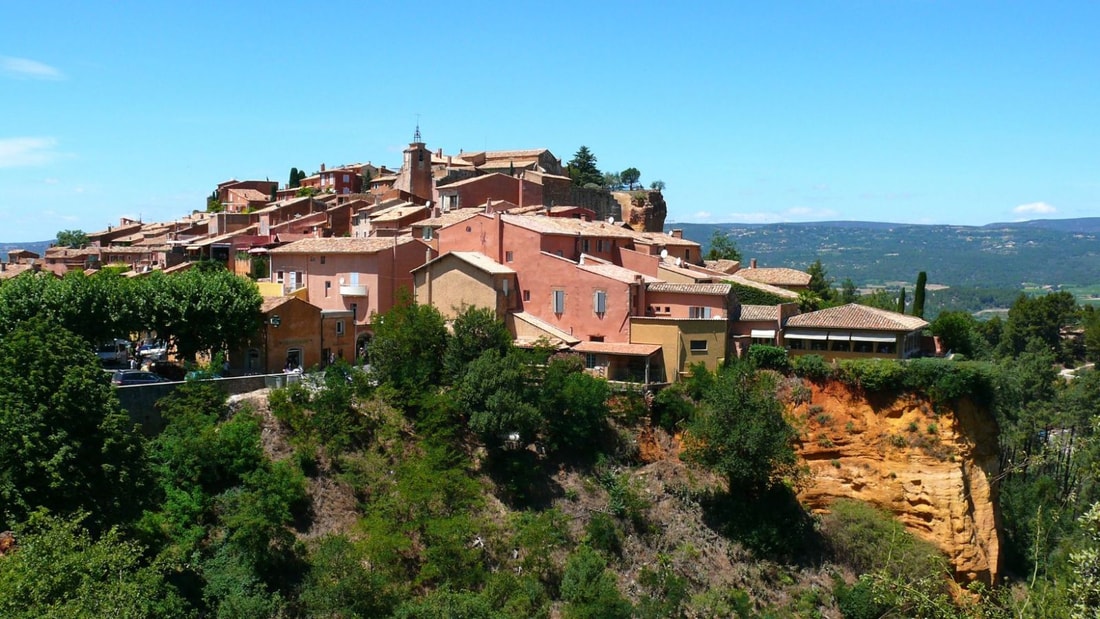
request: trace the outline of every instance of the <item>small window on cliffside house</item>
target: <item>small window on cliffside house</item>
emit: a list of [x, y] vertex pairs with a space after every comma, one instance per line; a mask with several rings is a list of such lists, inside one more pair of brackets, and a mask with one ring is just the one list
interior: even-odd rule
[[432, 240], [433, 236], [433, 228], [430, 226], [422, 226], [422, 236], [423, 240]]
[[601, 316], [606, 313], [607, 297], [606, 291], [599, 290], [594, 292], [593, 299], [593, 303], [594, 311], [597, 315]]
[[565, 290], [554, 290], [552, 294], [552, 303], [553, 313], [560, 314], [564, 312], [565, 294]]
[[344, 320], [337, 320], [335, 326], [336, 336], [340, 336], [344, 335], [345, 331]]
[[708, 349], [706, 340], [690, 340], [690, 351], [694, 353], [705, 353]]
[[507, 263], [510, 263], [514, 261], [514, 252], [509, 250], [505, 252], [505, 259]]

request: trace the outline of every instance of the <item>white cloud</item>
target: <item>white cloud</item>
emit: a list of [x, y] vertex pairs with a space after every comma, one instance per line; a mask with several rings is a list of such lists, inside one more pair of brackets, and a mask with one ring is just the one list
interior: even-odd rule
[[14, 57], [0, 56], [0, 72], [10, 77], [21, 79], [58, 80], [65, 78], [63, 73], [56, 68], [34, 60]]
[[27, 137], [19, 137], [15, 138], [0, 138], [0, 168], [5, 168], [40, 165], [48, 163], [57, 158], [58, 154], [53, 150], [56, 143], [55, 138]]
[[1020, 214], [1053, 214], [1057, 212], [1057, 209], [1053, 206], [1044, 202], [1035, 202], [1031, 203], [1023, 204], [1013, 208], [1013, 213]]
[[760, 224], [799, 221], [817, 221], [835, 219], [838, 214], [833, 210], [800, 206], [778, 211], [733, 212], [720, 214], [717, 218], [710, 212], [704, 211], [697, 212], [690, 216], [689, 221], [701, 223], [712, 221], [748, 223]]

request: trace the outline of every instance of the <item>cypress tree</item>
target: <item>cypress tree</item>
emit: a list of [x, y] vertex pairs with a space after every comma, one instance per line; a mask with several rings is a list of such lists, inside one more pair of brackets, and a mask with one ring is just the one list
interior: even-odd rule
[[913, 303], [913, 315], [919, 317], [923, 317], [925, 300], [925, 290], [927, 278], [926, 272], [921, 271], [918, 275], [914, 292]]
[[290, 171], [288, 186], [288, 188], [295, 188], [299, 186], [299, 173], [297, 167], [292, 167]]
[[897, 312], [904, 314], [906, 305], [906, 288], [902, 287], [899, 294]]

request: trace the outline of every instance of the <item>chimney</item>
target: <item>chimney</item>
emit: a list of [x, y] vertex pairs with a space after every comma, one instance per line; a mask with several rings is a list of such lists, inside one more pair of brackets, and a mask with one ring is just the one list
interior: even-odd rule
[[683, 233], [682, 229], [673, 229], [671, 232], [671, 236], [678, 239], [682, 239], [683, 237]]
[[451, 155], [447, 155], [446, 159], [447, 163], [447, 165], [449, 168], [452, 164], [452, 157]]
[[757, 259], [753, 257], [750, 261], [750, 268], [755, 269], [757, 268]]
[[321, 163], [320, 166], [320, 171], [323, 172], [326, 170], [326, 167], [324, 163]]
[[442, 148], [439, 148], [437, 151], [437, 156], [439, 157], [443, 157]]

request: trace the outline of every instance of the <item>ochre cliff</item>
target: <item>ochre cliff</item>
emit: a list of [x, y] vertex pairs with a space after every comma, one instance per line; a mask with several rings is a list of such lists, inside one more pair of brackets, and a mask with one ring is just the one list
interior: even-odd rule
[[650, 191], [640, 190], [625, 192], [612, 192], [612, 197], [620, 204], [623, 221], [632, 229], [641, 232], [662, 232], [667, 214], [667, 206], [660, 191]]
[[999, 576], [1000, 548], [998, 539], [995, 489], [991, 482], [998, 476], [997, 427], [992, 417], [967, 402], [937, 414], [927, 400], [912, 395], [889, 399], [867, 398], [838, 382], [820, 386], [805, 382], [797, 391], [790, 412], [802, 439], [799, 451], [813, 475], [799, 496], [812, 511], [826, 512], [831, 502], [839, 498], [859, 499], [891, 511], [913, 533], [939, 547], [949, 559], [958, 581], [995, 582]]

